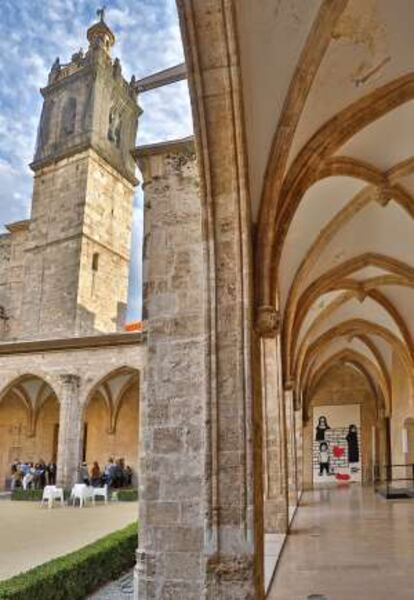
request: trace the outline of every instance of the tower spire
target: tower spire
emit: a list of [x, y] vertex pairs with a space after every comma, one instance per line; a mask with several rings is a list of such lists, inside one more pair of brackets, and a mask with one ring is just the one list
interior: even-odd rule
[[115, 37], [112, 31], [108, 26], [105, 21], [105, 15], [106, 7], [104, 6], [96, 11], [99, 21], [93, 24], [87, 31], [87, 38], [89, 42], [91, 47], [99, 46], [105, 49], [108, 54], [110, 53], [111, 49], [115, 42]]

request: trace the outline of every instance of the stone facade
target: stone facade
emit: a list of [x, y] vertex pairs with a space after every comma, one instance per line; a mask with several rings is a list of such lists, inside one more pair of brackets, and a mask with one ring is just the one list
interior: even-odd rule
[[125, 322], [132, 220], [132, 205], [135, 183], [135, 165], [130, 152], [134, 148], [139, 110], [135, 87], [124, 80], [119, 62], [110, 58], [110, 45], [106, 46], [108, 31], [92, 27], [88, 33], [90, 45], [86, 55], [76, 53], [68, 65], [55, 64], [52, 68], [47, 87], [42, 90], [44, 101], [34, 162], [31, 166], [35, 174], [31, 217], [29, 221], [9, 225], [10, 235], [1, 237], [0, 300], [7, 317], [3, 328], [3, 339], [34, 339], [63, 337], [120, 331]]
[[134, 188], [136, 184], [135, 165], [131, 152], [134, 148], [139, 112], [135, 82], [124, 80], [119, 60], [110, 58], [115, 37], [102, 20], [88, 29], [89, 51], [75, 53], [68, 64], [53, 63], [46, 87], [41, 90], [44, 99], [32, 169], [35, 176], [30, 220], [7, 225], [8, 233], [0, 237], [0, 341], [0, 452], [0, 488], [4, 487], [11, 461], [17, 458], [37, 462], [41, 459], [58, 461], [58, 483], [68, 486], [75, 482], [80, 460], [107, 462], [108, 456], [123, 457], [137, 472], [139, 412], [139, 401], [146, 358], [143, 337], [132, 334], [113, 335], [123, 330], [126, 313]]
[[[87, 460], [90, 465], [94, 460], [105, 461], [111, 456], [127, 458], [135, 473], [138, 471], [138, 412], [145, 379], [146, 365], [146, 352], [145, 337], [141, 334], [117, 334], [65, 340], [4, 344], [0, 345], [0, 429], [4, 434], [1, 439], [0, 488], [4, 488], [4, 482], [9, 472], [10, 461], [18, 457], [25, 460], [52, 460], [53, 431], [52, 422], [48, 416], [53, 412], [53, 424], [58, 426], [59, 435], [57, 448], [58, 476], [63, 484], [69, 486], [74, 482], [82, 455], [84, 424], [89, 422]], [[108, 404], [102, 396], [104, 390], [100, 387], [107, 381], [122, 382], [121, 376], [131, 378], [131, 386], [126, 388], [118, 406], [119, 418], [111, 432]], [[56, 410], [51, 404], [46, 415], [42, 402], [38, 407], [36, 397], [30, 392], [36, 382], [49, 386], [49, 393], [45, 399], [56, 400]], [[24, 379], [27, 400], [32, 406], [34, 418], [39, 428], [30, 429], [30, 410], [22, 404], [16, 393], [21, 392]], [[95, 428], [101, 428], [101, 439], [99, 444], [94, 434]], [[87, 412], [90, 405], [98, 407], [99, 414]], [[124, 408], [130, 412], [125, 419], [123, 413]], [[132, 418], [136, 422], [131, 426]]]

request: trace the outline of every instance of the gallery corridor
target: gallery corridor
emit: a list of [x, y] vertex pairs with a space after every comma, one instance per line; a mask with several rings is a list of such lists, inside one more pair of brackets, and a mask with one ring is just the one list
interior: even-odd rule
[[371, 488], [351, 487], [320, 490], [305, 493], [293, 525], [292, 534], [288, 537], [268, 599], [273, 600], [306, 600], [314, 594], [319, 600], [319, 595], [327, 600], [409, 600], [413, 599], [414, 535], [414, 500], [386, 502], [375, 495]]

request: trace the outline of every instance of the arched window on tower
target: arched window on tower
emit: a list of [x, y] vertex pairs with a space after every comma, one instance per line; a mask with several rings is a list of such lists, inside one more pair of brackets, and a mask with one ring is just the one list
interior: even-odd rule
[[72, 134], [75, 132], [76, 120], [76, 116], [77, 102], [75, 97], [68, 97], [64, 105], [62, 113], [61, 132], [63, 136], [67, 136]]

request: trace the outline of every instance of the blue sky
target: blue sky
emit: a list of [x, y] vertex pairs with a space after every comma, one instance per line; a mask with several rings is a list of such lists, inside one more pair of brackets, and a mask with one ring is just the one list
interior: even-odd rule
[[[87, 50], [86, 29], [96, 18], [97, 2], [89, 0], [1, 0], [0, 29], [0, 225], [29, 217], [32, 186], [32, 175], [28, 165], [33, 157], [36, 133], [41, 107], [39, 88], [46, 84], [48, 72], [57, 55], [62, 62], [68, 62], [72, 54], [81, 47]], [[129, 79], [132, 74], [139, 78], [184, 61], [176, 11], [175, 0], [106, 0], [106, 20], [118, 39], [112, 55], [120, 57], [125, 77]], [[186, 82], [181, 82], [170, 86], [140, 95], [139, 102], [144, 111], [139, 124], [137, 143], [141, 144], [187, 136], [192, 130], [189, 98]], [[134, 214], [134, 232], [129, 312], [131, 319], [140, 314], [140, 254], [142, 219], [142, 194], [137, 190]]]

